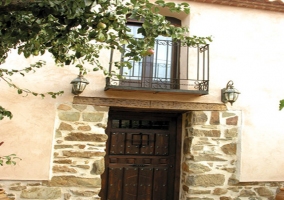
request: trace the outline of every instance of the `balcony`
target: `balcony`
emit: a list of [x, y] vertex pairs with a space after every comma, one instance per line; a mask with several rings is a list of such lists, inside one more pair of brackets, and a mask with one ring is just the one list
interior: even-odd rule
[[124, 77], [120, 79], [113, 77], [108, 77], [106, 80], [106, 84], [105, 91], [118, 90], [147, 91], [152, 92], [181, 93], [203, 95], [208, 94], [209, 88], [209, 44], [204, 45], [190, 46], [182, 45], [178, 42], [174, 42], [170, 40], [158, 40], [157, 38], [154, 50], [154, 54], [151, 56], [145, 56], [140, 62], [131, 62], [132, 68], [130, 69], [125, 67], [118, 70], [113, 65], [114, 62], [124, 60], [124, 55], [115, 50], [111, 50], [109, 71], [115, 71]]

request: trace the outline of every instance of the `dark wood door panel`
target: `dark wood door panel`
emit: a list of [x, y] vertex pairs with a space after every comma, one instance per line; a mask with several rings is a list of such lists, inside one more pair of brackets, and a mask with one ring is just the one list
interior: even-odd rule
[[130, 113], [124, 112], [110, 115], [107, 131], [109, 138], [107, 144], [105, 160], [106, 168], [102, 182], [102, 200], [170, 200], [177, 199], [176, 190], [176, 166], [179, 166], [176, 162], [176, 138], [177, 134], [176, 125], [176, 116], [150, 113]]
[[122, 168], [109, 168], [107, 169], [108, 173], [108, 195], [107, 199], [112, 200], [118, 199], [122, 199], [123, 198], [122, 193], [123, 185], [123, 172]]
[[130, 155], [132, 154], [137, 155], [169, 155], [169, 140], [174, 138], [167, 132], [161, 132], [157, 133], [155, 132], [151, 133], [143, 131], [144, 132], [140, 131], [139, 133], [113, 132], [110, 133], [109, 141], [110, 145], [110, 149], [109, 151], [110, 155], [125, 155], [123, 154]]
[[139, 176], [138, 185], [137, 200], [146, 200], [151, 199], [152, 195], [152, 187], [153, 171], [155, 171], [151, 168], [139, 168]]
[[136, 200], [137, 189], [138, 175], [139, 175], [138, 168], [124, 168], [124, 177], [123, 182], [124, 188], [123, 195], [124, 199], [135, 200]]
[[125, 133], [111, 133], [109, 136], [110, 147], [109, 150], [109, 154], [125, 154], [124, 149], [125, 151]]
[[172, 173], [172, 171], [167, 167], [158, 167], [154, 168], [150, 167], [122, 167], [118, 168], [108, 168], [109, 180], [108, 178], [109, 184], [107, 198], [109, 200], [119, 200], [117, 199], [126, 200], [168, 200], [166, 199], [172, 200], [172, 194], [169, 193], [169, 179]]
[[169, 177], [169, 172], [168, 168], [163, 168], [159, 167], [161, 168], [156, 168], [154, 171], [154, 179], [153, 184], [154, 184], [153, 200], [157, 199], [162, 200], [167, 200], [173, 199], [172, 193], [167, 191], [169, 191], [169, 189], [174, 189], [169, 184], [171, 177]]

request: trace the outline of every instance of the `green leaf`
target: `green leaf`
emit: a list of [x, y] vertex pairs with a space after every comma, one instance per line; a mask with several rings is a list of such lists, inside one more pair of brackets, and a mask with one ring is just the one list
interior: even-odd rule
[[165, 4], [165, 1], [161, 0], [159, 0], [155, 2], [156, 4], [162, 6], [162, 8]]
[[86, 7], [87, 6], [91, 6], [92, 5], [94, 1], [90, 0], [84, 0], [85, 2]]
[[187, 14], [189, 14], [190, 13], [190, 9], [188, 8], [184, 8], [184, 12]]
[[131, 3], [135, 5], [137, 2], [137, 0], [131, 0]]
[[[144, 28], [145, 27], [141, 27], [136, 31], [139, 33], [143, 35], [144, 36], [146, 36], [146, 32]], [[129, 45], [128, 44], [128, 46], [129, 46]]]
[[184, 2], [180, 4], [183, 6], [188, 7], [189, 7], [189, 4]]
[[158, 7], [154, 7], [154, 11], [152, 12], [159, 13], [160, 9]]
[[54, 7], [56, 5], [51, 1], [49, 1], [49, 3], [50, 7]]
[[282, 99], [281, 101], [280, 99], [279, 110], [282, 110], [284, 106], [284, 99]]
[[5, 5], [3, 6], [5, 6], [11, 3], [11, 0], [5, 0]]
[[177, 5], [175, 3], [171, 2], [167, 3], [165, 5], [170, 8], [173, 8]]

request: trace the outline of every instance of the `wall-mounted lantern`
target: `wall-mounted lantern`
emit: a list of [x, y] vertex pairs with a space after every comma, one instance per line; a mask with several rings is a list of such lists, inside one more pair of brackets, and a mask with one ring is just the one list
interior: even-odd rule
[[233, 81], [231, 79], [227, 84], [226, 88], [223, 88], [221, 91], [221, 101], [224, 103], [230, 102], [231, 104], [232, 106], [233, 104], [236, 100], [237, 100], [240, 93], [237, 89], [235, 89], [233, 85], [234, 85]]
[[78, 77], [71, 81], [72, 87], [72, 93], [76, 95], [77, 95], [81, 94], [89, 83], [89, 81], [83, 77], [82, 73], [80, 71], [80, 75], [79, 73]]

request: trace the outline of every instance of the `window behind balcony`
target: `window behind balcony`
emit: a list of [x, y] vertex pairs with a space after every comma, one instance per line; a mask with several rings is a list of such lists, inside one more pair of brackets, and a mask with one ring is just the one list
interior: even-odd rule
[[[110, 58], [109, 72], [114, 72], [123, 76], [124, 78], [118, 78], [118, 76], [107, 77], [105, 90], [122, 90], [153, 91], [160, 92], [183, 93], [187, 93], [201, 95], [208, 94], [209, 88], [209, 44], [199, 44], [193, 45], [181, 44], [169, 37], [160, 36], [156, 38], [153, 55], [144, 57], [139, 61], [131, 62], [131, 68], [126, 67], [118, 69], [114, 67], [114, 62], [124, 61], [125, 57], [123, 53], [115, 49], [111, 49]], [[130, 29], [130, 33], [139, 40], [143, 39], [142, 35], [138, 33], [138, 29], [142, 26], [141, 22], [133, 21], [129, 21], [128, 25]], [[181, 24], [180, 20], [173, 18], [167, 18], [173, 25], [180, 26]], [[125, 45], [125, 53], [127, 49]]]
[[[153, 48], [154, 54], [150, 56], [146, 56], [138, 62], [132, 62], [132, 68], [130, 69], [126, 67], [122, 68], [120, 73], [125, 77], [125, 80], [121, 81], [121, 85], [133, 87], [154, 88], [160, 88], [164, 89], [177, 88], [177, 84], [176, 83], [179, 79], [178, 69], [179, 65], [177, 61], [177, 54], [179, 46], [177, 43], [173, 43], [171, 37], [159, 36], [156, 39], [154, 49]], [[131, 22], [127, 24], [131, 31], [130, 32], [135, 38], [139, 39], [143, 38], [143, 35], [138, 33], [138, 29], [141, 27], [141, 23], [137, 22]], [[176, 19], [170, 18], [166, 18], [170, 21], [173, 21], [175, 25], [180, 25], [180, 21]], [[123, 61], [123, 54], [122, 59]]]

